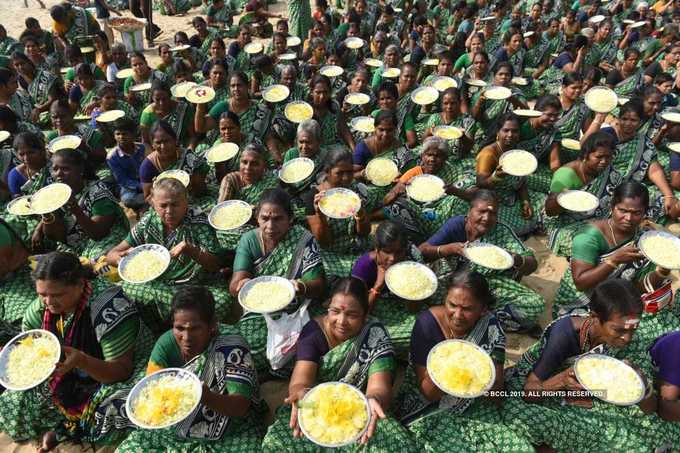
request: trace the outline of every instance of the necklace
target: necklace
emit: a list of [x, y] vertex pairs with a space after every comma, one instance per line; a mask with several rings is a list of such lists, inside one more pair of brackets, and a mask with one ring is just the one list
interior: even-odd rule
[[614, 231], [611, 219], [608, 219], [607, 222], [607, 226], [608, 224], [609, 228], [613, 242], [615, 246], [619, 244], [618, 243], [615, 232]]

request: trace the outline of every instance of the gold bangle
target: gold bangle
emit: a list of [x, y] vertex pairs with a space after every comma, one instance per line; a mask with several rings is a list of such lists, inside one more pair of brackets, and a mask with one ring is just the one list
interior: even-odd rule
[[437, 256], [439, 258], [441, 258], [441, 252], [440, 254], [441, 246], [442, 245], [438, 246], [436, 250]]

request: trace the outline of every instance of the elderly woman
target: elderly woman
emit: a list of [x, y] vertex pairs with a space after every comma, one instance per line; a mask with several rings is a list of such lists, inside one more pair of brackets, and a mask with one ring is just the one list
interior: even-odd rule
[[34, 108], [31, 112], [30, 119], [33, 123], [47, 124], [47, 113], [52, 103], [57, 99], [62, 96], [62, 90], [57, 77], [47, 70], [37, 69], [34, 64], [30, 61], [26, 55], [20, 52], [14, 52], [12, 55], [12, 63], [19, 77], [19, 84], [30, 96]]
[[401, 49], [396, 45], [388, 45], [385, 50], [383, 61], [384, 65], [376, 69], [373, 73], [371, 84], [371, 88], [375, 90], [380, 86], [384, 79], [382, 75], [385, 69], [395, 67], [399, 67], [400, 65]]
[[0, 106], [9, 106], [16, 115], [20, 121], [31, 121], [31, 114], [33, 110], [33, 99], [23, 90], [19, 90], [18, 85], [17, 76], [14, 71], [7, 68], [0, 68]]
[[378, 226], [375, 232], [374, 248], [357, 259], [352, 268], [351, 275], [364, 281], [369, 291], [369, 312], [384, 323], [389, 333], [398, 355], [403, 358], [408, 355], [410, 336], [416, 318], [416, 314], [424, 304], [431, 305], [436, 303], [436, 295], [422, 302], [407, 301], [392, 293], [385, 283], [385, 273], [390, 266], [405, 260], [422, 262], [422, 257], [417, 247], [408, 241], [406, 234], [400, 224], [392, 221], [383, 221]]
[[151, 93], [151, 104], [142, 110], [140, 118], [140, 124], [141, 134], [143, 141], [147, 146], [151, 146], [150, 128], [158, 121], [163, 121], [170, 125], [175, 133], [179, 144], [183, 146], [194, 146], [197, 140], [193, 127], [194, 109], [191, 103], [174, 101], [170, 89], [166, 83], [159, 80], [152, 82]]
[[499, 321], [490, 310], [495, 301], [487, 282], [482, 275], [474, 271], [466, 270], [454, 274], [448, 285], [444, 304], [429, 308], [418, 315], [411, 336], [411, 360], [398, 398], [400, 419], [414, 436], [417, 446], [424, 451], [448, 451], [454, 446], [461, 451], [472, 451], [495, 452], [499, 451], [532, 452], [534, 447], [503, 424], [501, 412], [494, 397], [482, 397], [475, 399], [453, 398], [447, 395], [435, 384], [427, 369], [428, 354], [440, 342], [453, 339], [461, 339], [478, 345], [491, 356], [496, 370], [496, 377], [491, 390], [503, 390], [506, 338]]
[[327, 147], [321, 146], [321, 142], [322, 132], [319, 123], [314, 119], [309, 119], [298, 124], [296, 138], [296, 146], [288, 150], [283, 157], [284, 164], [293, 159], [302, 157], [311, 159], [314, 163], [314, 171], [305, 180], [295, 183], [287, 184], [287, 189], [292, 196], [296, 196], [309, 190], [311, 186], [317, 184], [319, 175], [325, 164], [325, 161], [329, 151]]
[[564, 316], [556, 320], [546, 328], [541, 339], [526, 352], [516, 366], [506, 374], [506, 384], [509, 390], [523, 395], [506, 398], [504, 408], [504, 421], [513, 430], [531, 441], [534, 445], [575, 452], [585, 452], [594, 450], [643, 452], [655, 450], [655, 438], [654, 416], [646, 415], [654, 409], [654, 398], [649, 385], [644, 399], [636, 406], [619, 406], [592, 398], [554, 397], [556, 391], [584, 391], [575, 376], [573, 364], [578, 357], [593, 352], [630, 360], [634, 365], [643, 368], [645, 378], [650, 374], [651, 368], [646, 350], [633, 354], [628, 348], [635, 340], [643, 309], [638, 290], [628, 280], [610, 279], [596, 286], [586, 314]]
[[41, 451], [49, 451], [61, 440], [87, 441], [105, 445], [119, 441], [130, 425], [123, 408], [130, 388], [143, 373], [152, 341], [150, 333], [141, 320], [135, 306], [117, 286], [108, 287], [96, 280], [90, 268], [84, 267], [75, 255], [59, 252], [54, 252], [41, 257], [33, 274], [37, 296], [25, 311], [22, 326], [23, 330], [44, 329], [56, 335], [62, 346], [62, 356], [53, 375], [45, 382], [30, 390], [18, 392], [5, 391], [0, 397], [0, 429], [18, 442], [42, 437]]
[[320, 383], [331, 381], [342, 381], [360, 388], [366, 394], [371, 412], [368, 430], [359, 440], [359, 444], [346, 447], [343, 451], [358, 451], [369, 450], [413, 452], [417, 450], [402, 426], [395, 420], [387, 417], [396, 365], [393, 348], [388, 333], [383, 325], [369, 316], [369, 309], [365, 285], [361, 280], [354, 278], [344, 278], [338, 282], [331, 295], [327, 312], [307, 322], [298, 339], [295, 365], [288, 389], [288, 395], [283, 406], [277, 410], [274, 423], [269, 429], [261, 446], [267, 451], [322, 451], [303, 436], [297, 421], [298, 403], [311, 388]]
[[130, 64], [133, 70], [133, 74], [126, 78], [123, 87], [123, 92], [129, 104], [140, 110], [151, 102], [151, 90], [136, 91], [130, 89], [137, 85], [147, 83], [153, 83], [155, 80], [166, 81], [167, 77], [164, 73], [150, 68], [147, 62], [145, 55], [141, 52], [135, 51], [130, 55]]
[[175, 132], [171, 125], [161, 119], [155, 123], [149, 133], [153, 151], [145, 158], [140, 167], [139, 173], [145, 198], [149, 198], [155, 178], [164, 171], [171, 170], [183, 170], [190, 175], [189, 191], [193, 197], [200, 197], [206, 194], [207, 189], [205, 181], [208, 168], [204, 158], [198, 156], [190, 150], [181, 148], [178, 144]]
[[194, 124], [196, 132], [204, 133], [216, 128], [220, 117], [225, 111], [230, 111], [238, 116], [241, 128], [241, 133], [249, 140], [257, 139], [267, 144], [268, 149], [278, 157], [278, 149], [272, 137], [270, 129], [272, 114], [271, 110], [264, 105], [257, 103], [251, 99], [248, 90], [249, 80], [244, 72], [235, 72], [230, 75], [229, 80], [230, 95], [228, 100], [218, 102], [208, 110], [206, 104], [198, 104], [195, 111]]
[[[373, 134], [356, 145], [353, 155], [353, 167], [356, 179], [360, 181], [367, 181], [365, 168], [373, 158], [384, 158], [394, 161], [400, 173], [404, 173], [415, 165], [415, 156], [397, 137], [397, 119], [394, 112], [382, 110], [374, 117], [375, 130]], [[390, 186], [382, 187], [371, 184], [368, 185], [369, 199], [368, 209], [372, 210], [381, 207], [383, 197], [390, 191]]]
[[72, 150], [60, 150], [52, 155], [51, 164], [52, 180], [68, 185], [72, 191], [71, 198], [63, 208], [50, 214], [43, 215], [41, 221], [33, 233], [32, 240], [34, 244], [48, 241], [57, 242], [59, 248], [66, 248], [85, 258], [96, 260], [124, 238], [129, 228], [128, 222], [116, 199], [104, 183], [86, 171], [87, 166], [84, 158], [80, 152]]
[[602, 281], [615, 278], [622, 278], [635, 282], [641, 290], [645, 292], [645, 311], [637, 338], [641, 344], [648, 346], [653, 339], [669, 331], [680, 329], [680, 319], [675, 315], [677, 308], [671, 308], [672, 294], [668, 270], [654, 265], [642, 255], [636, 244], [643, 231], [641, 227], [649, 202], [649, 196], [646, 187], [637, 182], [626, 182], [618, 186], [612, 195], [611, 217], [591, 221], [574, 235], [569, 267], [561, 281], [556, 294], [553, 307], [553, 314], [567, 313], [587, 305], [593, 290]]
[[[126, 238], [106, 254], [106, 261], [109, 265], [118, 266], [122, 258], [127, 255], [132, 248], [145, 244], [161, 244], [170, 251], [171, 260], [168, 269], [156, 280], [142, 284], [122, 283], [131, 298], [145, 306], [145, 316], [150, 317], [148, 324], [154, 328], [162, 327], [169, 319], [170, 309], [169, 302], [178, 285], [199, 282], [216, 283], [215, 273], [225, 266], [223, 252], [218, 242], [214, 231], [208, 223], [206, 216], [199, 210], [189, 207], [187, 190], [177, 179], [167, 178], [160, 181], [153, 187], [150, 200], [152, 207], [130, 231]], [[217, 312], [220, 320], [224, 320], [228, 317], [231, 300], [223, 289], [215, 285], [210, 287], [217, 298]]]
[[501, 155], [507, 151], [517, 148], [520, 131], [520, 120], [514, 113], [509, 112], [502, 115], [497, 122], [495, 140], [482, 148], [477, 156], [476, 169], [477, 178], [476, 183], [477, 187], [495, 190], [499, 196], [500, 218], [519, 236], [526, 235], [532, 232], [538, 223], [536, 214], [540, 209], [543, 198], [540, 194], [528, 191], [526, 178], [509, 175], [502, 170], [499, 161]]
[[307, 96], [308, 86], [299, 80], [299, 73], [297, 67], [289, 64], [281, 65], [280, 74], [280, 78], [277, 83], [284, 85], [288, 88], [290, 93], [285, 102], [281, 102], [274, 104], [272, 108], [274, 112], [272, 122], [272, 131], [277, 141], [281, 143], [283, 150], [290, 146], [294, 146], [294, 142], [296, 134], [296, 124], [287, 119], [285, 115], [285, 106], [289, 102], [306, 100]]
[[[266, 161], [267, 153], [263, 146], [255, 144], [248, 144], [239, 153], [239, 170], [227, 173], [221, 181], [218, 203], [229, 200], [242, 200], [253, 206], [259, 204], [261, 198], [266, 191], [278, 187], [279, 181], [275, 173], [268, 170]], [[229, 250], [234, 250], [241, 236], [246, 232], [252, 229], [253, 225], [249, 223], [235, 230], [218, 231], [217, 236], [222, 246]]]
[[[321, 298], [325, 288], [325, 275], [317, 241], [311, 233], [299, 225], [293, 225], [293, 211], [289, 195], [281, 189], [274, 189], [267, 192], [261, 197], [256, 216], [257, 228], [248, 232], [241, 237], [236, 250], [231, 281], [229, 287], [232, 296], [236, 297], [243, 286], [253, 278], [266, 275], [283, 277], [292, 280], [297, 295], [293, 302], [283, 310], [289, 313], [296, 312], [301, 305], [306, 307], [310, 300]], [[264, 318], [261, 314], [247, 313], [237, 323], [239, 330], [250, 346], [258, 374], [269, 372], [271, 368], [265, 353], [267, 338], [267, 326]]]
[[338, 188], [349, 188], [361, 194], [360, 190], [354, 183], [352, 167], [352, 156], [346, 150], [336, 149], [329, 153], [323, 163], [323, 180], [317, 185], [312, 186], [302, 197], [307, 223], [310, 230], [321, 246], [321, 253], [326, 275], [340, 277], [349, 275], [351, 267], [363, 250], [367, 248], [367, 241], [370, 230], [370, 221], [364, 206], [352, 216], [344, 219], [336, 219], [327, 217], [319, 208], [319, 203], [326, 191]]
[[[447, 161], [448, 148], [446, 142], [438, 137], [431, 136], [425, 140], [420, 158], [420, 165], [414, 167], [398, 178], [398, 182], [383, 199], [384, 207], [383, 212], [387, 217], [402, 223], [413, 239], [420, 243], [437, 231], [448, 218], [458, 213], [462, 214], [467, 211], [467, 203], [463, 200], [470, 197], [465, 190], [458, 187], [466, 182], [459, 180], [462, 176], [454, 165]], [[434, 201], [424, 203], [413, 200], [407, 194], [407, 187], [414, 178], [424, 174], [430, 174], [439, 177], [445, 183], [446, 195]], [[467, 178], [468, 187], [474, 183]]]
[[431, 237], [419, 247], [426, 261], [433, 261], [441, 259], [439, 271], [440, 275], [445, 276], [449, 269], [455, 270], [468, 263], [463, 253], [465, 244], [474, 241], [493, 244], [508, 251], [513, 258], [513, 267], [506, 271], [496, 271], [470, 263], [473, 268], [486, 276], [497, 302], [492, 308], [506, 329], [515, 331], [531, 329], [544, 309], [544, 299], [519, 281], [523, 277], [534, 272], [537, 267], [537, 261], [532, 251], [528, 249], [506, 224], [498, 221], [499, 203], [497, 195], [488, 190], [478, 190], [472, 197], [469, 210], [466, 216], [459, 215], [451, 218]]
[[257, 377], [248, 346], [232, 326], [218, 325], [213, 294], [206, 288], [199, 286], [187, 286], [176, 291], [172, 298], [172, 329], [166, 332], [156, 341], [147, 366], [147, 374], [166, 368], [184, 368], [196, 374], [203, 383], [203, 392], [199, 409], [181, 424], [162, 430], [137, 430], [130, 434], [116, 450], [122, 453], [142, 450], [150, 452], [183, 451], [259, 451], [264, 431], [261, 421], [263, 407], [259, 401]]
[[[615, 140], [611, 135], [604, 132], [598, 131], [587, 138], [582, 145], [579, 158], [562, 166], [553, 174], [548, 195], [546, 199], [544, 208], [546, 215], [544, 219], [544, 225], [550, 238], [550, 246], [554, 253], [563, 256], [570, 256], [571, 242], [574, 232], [583, 227], [583, 221], [593, 216], [597, 212], [579, 213], [568, 211], [562, 208], [556, 200], [560, 193], [569, 190], [581, 190], [591, 193], [603, 201], [602, 196], [606, 189], [607, 174], [612, 171], [611, 164], [615, 147]], [[601, 211], [606, 206], [599, 206]]]
[[475, 121], [468, 115], [461, 112], [461, 93], [457, 88], [451, 87], [441, 93], [441, 99], [440, 104], [441, 112], [432, 113], [424, 122], [424, 129], [423, 137], [426, 138], [434, 135], [435, 128], [439, 126], [452, 126], [462, 130], [463, 134], [459, 139], [445, 140], [448, 147], [446, 160], [458, 168], [462, 177], [472, 169], [472, 159], [466, 159], [471, 147], [472, 147]]

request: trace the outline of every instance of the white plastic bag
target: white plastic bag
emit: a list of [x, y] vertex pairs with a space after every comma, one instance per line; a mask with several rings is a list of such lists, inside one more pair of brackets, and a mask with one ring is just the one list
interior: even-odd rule
[[267, 314], [263, 315], [267, 325], [267, 342], [266, 355], [273, 370], [277, 370], [282, 368], [292, 359], [296, 352], [296, 345], [302, 329], [310, 319], [307, 311], [309, 302], [305, 302], [298, 310], [290, 314], [282, 313], [276, 320]]

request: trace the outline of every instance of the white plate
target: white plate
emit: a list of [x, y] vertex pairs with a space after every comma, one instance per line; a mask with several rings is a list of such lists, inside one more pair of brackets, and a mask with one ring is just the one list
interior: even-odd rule
[[484, 92], [484, 96], [488, 99], [495, 100], [502, 100], [510, 98], [512, 96], [512, 92], [509, 88], [501, 86], [492, 86], [487, 88]]
[[278, 56], [278, 59], [282, 61], [292, 61], [297, 59], [297, 55], [294, 53], [285, 53]]
[[65, 205], [71, 197], [72, 193], [71, 187], [66, 184], [57, 182], [48, 185], [40, 189], [31, 196], [30, 205], [34, 214], [43, 215], [56, 211]]
[[289, 88], [285, 85], [279, 84], [275, 84], [262, 89], [262, 96], [265, 101], [273, 103], [277, 103], [282, 101], [288, 98], [290, 92]]
[[581, 147], [580, 143], [578, 140], [566, 138], [561, 140], [561, 144], [564, 148], [576, 151], [580, 151]]
[[163, 179], [170, 178], [175, 179], [179, 181], [186, 187], [188, 187], [190, 180], [190, 174], [183, 170], [174, 169], [176, 170], [167, 170], [162, 172], [155, 177], [153, 184], [155, 185]]
[[350, 125], [352, 129], [360, 132], [369, 134], [374, 132], [375, 128], [374, 123], [374, 118], [371, 116], [361, 116], [351, 119]]
[[644, 21], [637, 21], [630, 25], [630, 28], [633, 29], [639, 28], [645, 25], [647, 23]]
[[[645, 390], [644, 382], [638, 373], [631, 367], [625, 363], [613, 357], [601, 354], [585, 354], [576, 359], [574, 366], [575, 375], [578, 381], [585, 389], [593, 392], [599, 399], [612, 404], [623, 406], [627, 406], [634, 405], [640, 402], [644, 396]], [[623, 375], [626, 374], [635, 382], [637, 397], [626, 401], [619, 401], [611, 398], [611, 393], [620, 390], [620, 386], [624, 380]], [[596, 360], [603, 364], [609, 361], [609, 369], [598, 370], [597, 374], [605, 378], [603, 382], [596, 384], [598, 388], [591, 387], [590, 377], [584, 371], [582, 367], [590, 360]], [[610, 389], [600, 388], [604, 385], [610, 387]]]
[[661, 113], [660, 117], [666, 121], [676, 123], [680, 123], [680, 113], [678, 112], [674, 112], [670, 111], [672, 112], [665, 112]]
[[622, 106], [628, 102], [629, 102], [630, 99], [626, 97], [619, 97], [618, 100], [618, 105]]
[[[34, 329], [20, 333], [7, 342], [0, 353], [0, 384], [8, 390], [17, 391], [24, 391], [36, 387], [50, 377], [56, 368], [56, 365], [59, 361], [61, 353], [61, 346], [59, 340], [52, 332], [41, 329]], [[8, 377], [8, 364], [11, 352], [18, 346], [21, 341], [29, 338], [45, 337], [49, 339], [54, 348], [52, 356], [49, 358], [53, 360], [53, 365], [48, 368], [46, 366], [45, 372], [38, 376], [28, 384], [20, 385], [13, 384]]]
[[373, 158], [368, 163], [365, 169], [367, 179], [374, 185], [381, 187], [389, 186], [399, 174], [398, 166], [391, 159], [383, 158]]
[[287, 47], [294, 47], [299, 46], [302, 42], [301, 38], [300, 38], [296, 36], [288, 36], [286, 40]]
[[186, 50], [190, 48], [191, 46], [187, 44], [183, 44], [185, 45], [181, 45], [173, 47], [169, 50], [172, 52], [178, 52]]
[[518, 86], [524, 86], [528, 85], [528, 81], [526, 78], [522, 77], [514, 77], [511, 79], [511, 83]]
[[0, 130], [0, 143], [1, 143], [7, 140], [11, 135], [12, 134], [8, 131], [4, 130]]
[[[515, 150], [510, 150], [502, 154], [499, 159], [499, 165], [505, 173], [514, 176], [520, 177], [529, 175], [536, 171], [538, 163], [536, 157], [531, 153], [525, 150], [513, 149]], [[519, 163], [523, 165], [516, 165]]]
[[215, 145], [208, 150], [205, 155], [207, 161], [213, 163], [225, 162], [231, 159], [238, 154], [239, 148], [237, 144], [229, 142], [223, 142]]
[[349, 93], [344, 97], [344, 102], [351, 105], [364, 105], [370, 102], [370, 98], [367, 94], [358, 92], [360, 93]]
[[[385, 282], [390, 292], [402, 299], [413, 301], [419, 301], [427, 299], [436, 292], [438, 284], [437, 278], [433, 271], [424, 264], [413, 261], [403, 261], [390, 266], [385, 273]], [[410, 294], [406, 291], [412, 290], [414, 285], [419, 285], [417, 294]], [[404, 289], [405, 284], [408, 288]]]
[[594, 24], [597, 24], [601, 22], [605, 19], [605, 16], [603, 15], [595, 15], [589, 19], [590, 22]]
[[243, 49], [244, 52], [248, 54], [256, 54], [261, 53], [264, 49], [264, 45], [260, 42], [253, 42], [246, 44]]
[[607, 87], [597, 86], [590, 89], [585, 93], [584, 100], [586, 106], [596, 113], [608, 113], [618, 106], [618, 97], [615, 92]]
[[480, 22], [483, 22], [492, 21], [496, 19], [496, 17], [492, 15], [493, 16], [487, 16], [480, 19]]
[[342, 67], [335, 65], [327, 65], [320, 68], [319, 71], [320, 74], [330, 78], [338, 77], [344, 73], [344, 69]]
[[287, 104], [284, 109], [284, 114], [287, 119], [292, 122], [296, 123], [300, 123], [304, 121], [312, 118], [314, 113], [313, 109], [311, 105], [304, 101], [294, 101]]
[[30, 205], [31, 195], [26, 195], [14, 199], [9, 202], [6, 207], [7, 212], [16, 216], [35, 215]]
[[454, 126], [442, 125], [443, 126], [438, 126], [433, 129], [433, 135], [446, 140], [455, 140], [461, 138], [463, 135], [463, 130], [459, 128]]
[[152, 85], [150, 82], [147, 82], [143, 83], [137, 84], [129, 88], [130, 91], [134, 92], [138, 92], [150, 90]]
[[523, 117], [532, 118], [536, 118], [542, 116], [542, 112], [540, 111], [535, 110], [531, 109], [517, 109], [512, 112], [519, 116]]
[[[313, 387], [304, 397], [301, 402], [300, 408], [298, 411], [298, 423], [304, 435], [312, 442], [320, 447], [329, 448], [334, 448], [352, 444], [356, 442], [363, 435], [367, 429], [371, 418], [371, 413], [367, 398], [360, 390], [353, 386], [342, 382], [326, 382]], [[350, 438], [338, 443], [325, 443], [311, 436], [304, 420], [306, 416], [306, 410], [305, 405], [311, 406], [310, 400], [316, 391], [326, 386], [336, 386], [337, 384], [351, 388], [356, 393], [357, 397], [360, 397], [364, 403], [366, 411], [366, 422], [365, 426]]]
[[411, 99], [415, 104], [423, 106], [425, 105], [429, 105], [437, 101], [439, 95], [439, 91], [433, 87], [426, 86], [424, 87], [420, 87], [414, 90], [411, 94]]
[[123, 68], [125, 69], [120, 69], [116, 74], [116, 78], [119, 79], [126, 79], [134, 74], [134, 70], [131, 68]]
[[[202, 396], [202, 384], [198, 377], [190, 371], [182, 368], [165, 368], [146, 376], [135, 385], [130, 392], [127, 398], [125, 408], [130, 421], [141, 428], [146, 429], [163, 429], [177, 424], [184, 420], [197, 408]], [[160, 425], [151, 425], [141, 421], [135, 413], [134, 408], [141, 393], [149, 384], [153, 383], [162, 378], [173, 378], [190, 386], [195, 401], [192, 406], [176, 416], [171, 422]]]
[[73, 117], [74, 121], [78, 122], [82, 121], [86, 121], [92, 118], [88, 115], [80, 114], [78, 115], [76, 115]]
[[[455, 397], [462, 398], [476, 398], [485, 394], [494, 384], [496, 377], [496, 369], [493, 361], [489, 354], [476, 344], [466, 340], [456, 339], [445, 340], [435, 345], [428, 354], [426, 363], [428, 374], [436, 386], [444, 392]], [[469, 394], [463, 393], [458, 393], [446, 387], [439, 379], [438, 372], [434, 369], [447, 364], [453, 365], [456, 362], [444, 359], [443, 357], [439, 357], [441, 349], [447, 347], [454, 343], [461, 343], [470, 348], [470, 353], [479, 354], [479, 357], [485, 357], [485, 365], [489, 367], [489, 381], [477, 392]], [[459, 360], [458, 362], [464, 366], [469, 364], [467, 360]]]
[[384, 65], [383, 64], [380, 60], [373, 58], [366, 58], [365, 60], [364, 58], [364, 63], [368, 66], [376, 68], [382, 67]]
[[[144, 244], [133, 248], [125, 257], [120, 260], [118, 267], [119, 276], [126, 282], [136, 284], [147, 283], [159, 277], [166, 271], [169, 266], [171, 258], [168, 249], [161, 245], [157, 244]], [[134, 261], [136, 256], [142, 253], [145, 254], [137, 260], [142, 260], [149, 265], [149, 259], [147, 252], [151, 252], [157, 260], [158, 267], [147, 275], [140, 279], [135, 279], [134, 276], [129, 276], [125, 273], [132, 262], [133, 268], [139, 264]], [[144, 263], [139, 263], [140, 266]]]
[[439, 63], [439, 59], [435, 58], [425, 58], [427, 59], [423, 59], [421, 63], [426, 66], [437, 66]]
[[171, 87], [171, 93], [173, 97], [178, 98], [184, 98], [189, 90], [197, 85], [197, 83], [192, 81], [187, 81], [176, 84]]
[[[478, 265], [489, 269], [501, 271], [512, 268], [514, 261], [512, 255], [502, 248], [492, 244], [476, 241], [466, 244], [463, 250], [464, 256], [470, 261]], [[498, 262], [494, 263], [490, 263], [484, 258], [498, 258]]]
[[384, 78], [397, 78], [400, 76], [401, 70], [398, 68], [388, 68], [383, 71], [382, 76]]
[[208, 86], [197, 85], [189, 89], [185, 94], [185, 98], [188, 102], [196, 104], [203, 104], [211, 102], [216, 96], [214, 89]]
[[667, 147], [670, 150], [677, 153], [680, 153], [680, 142], [671, 142], [673, 143], [668, 143]]
[[279, 171], [279, 179], [285, 183], [290, 184], [295, 184], [305, 180], [314, 172], [315, 165], [313, 160], [305, 157], [299, 157], [290, 160], [284, 163]]
[[573, 212], [586, 213], [594, 211], [599, 206], [599, 201], [596, 196], [586, 191], [580, 190], [568, 190], [557, 194], [557, 203], [563, 208]]
[[[268, 313], [273, 313], [282, 310], [292, 302], [295, 298], [295, 289], [290, 280], [277, 276], [261, 276], [248, 280], [242, 287], [238, 294], [238, 302], [244, 309], [250, 312], [263, 314]], [[247, 302], [248, 295], [255, 285], [265, 284], [272, 291], [266, 291], [273, 296], [269, 298], [263, 297], [264, 306], [256, 306], [251, 302]]]
[[125, 112], [122, 110], [112, 110], [103, 112], [96, 117], [96, 121], [102, 123], [108, 123], [113, 122], [125, 116]]
[[[344, 188], [334, 188], [325, 191], [324, 195], [319, 202], [319, 208], [321, 212], [329, 218], [338, 219], [344, 219], [354, 216], [361, 208], [361, 198], [352, 190]], [[331, 202], [335, 202], [337, 205], [331, 205]]]
[[458, 84], [455, 79], [447, 76], [438, 76], [433, 78], [429, 85], [441, 92], [445, 91], [449, 88], [457, 88]]
[[77, 149], [80, 145], [82, 141], [82, 138], [76, 135], [63, 135], [55, 138], [49, 142], [48, 146], [48, 150], [52, 153], [65, 149], [71, 149], [69, 150]]
[[[234, 230], [240, 228], [248, 222], [252, 216], [253, 209], [251, 205], [241, 200], [228, 200], [218, 204], [213, 207], [208, 216], [208, 220], [211, 226], [217, 230], [224, 231]], [[232, 223], [226, 224], [224, 223], [224, 219], [219, 218], [224, 215], [229, 216]]]
[[645, 257], [646, 257], [655, 264], [664, 268], [674, 270], [680, 269], [680, 239], [672, 234], [662, 231], [647, 231], [638, 239], [638, 247]]
[[428, 174], [424, 174], [413, 177], [406, 187], [407, 195], [414, 200], [423, 203], [427, 203], [435, 201], [445, 196], [446, 194], [444, 181], [440, 178], [434, 175]]
[[358, 49], [364, 46], [365, 43], [363, 39], [356, 37], [348, 37], [344, 42], [345, 46], [350, 49]]
[[95, 48], [90, 46], [85, 46], [87, 47], [81, 47], [80, 49], [81, 53], [85, 54], [94, 52], [95, 50]]

